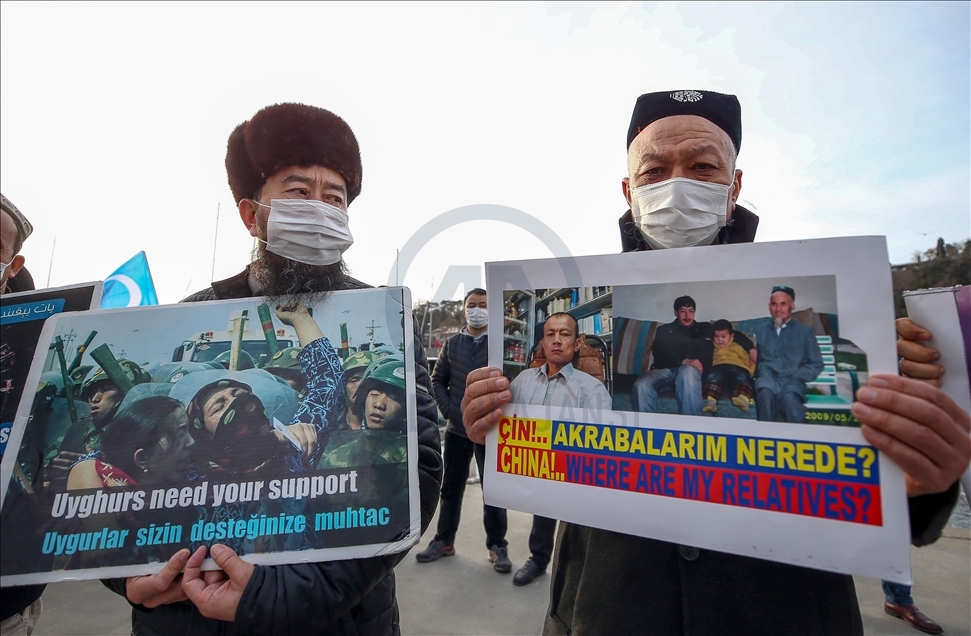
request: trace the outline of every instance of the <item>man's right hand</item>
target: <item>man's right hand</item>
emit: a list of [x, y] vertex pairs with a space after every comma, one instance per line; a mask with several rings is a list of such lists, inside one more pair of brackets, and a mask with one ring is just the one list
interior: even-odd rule
[[492, 367], [483, 367], [469, 373], [466, 380], [466, 388], [461, 407], [464, 423], [468, 437], [475, 443], [483, 444], [487, 433], [499, 423], [502, 413], [500, 407], [509, 402], [511, 398], [508, 381], [502, 374], [500, 369]]
[[164, 568], [158, 573], [146, 576], [130, 577], [126, 580], [126, 597], [131, 603], [149, 608], [153, 608], [166, 604], [187, 600], [188, 598], [181, 586], [181, 573], [191, 553], [188, 549], [182, 549], [172, 556]]
[[909, 318], [901, 318], [896, 320], [895, 326], [898, 337], [897, 344], [898, 355], [900, 359], [898, 365], [900, 373], [907, 377], [920, 380], [939, 388], [943, 384], [941, 378], [945, 370], [943, 366], [934, 363], [941, 356], [937, 350], [923, 345], [918, 342], [931, 340], [930, 332], [916, 324]]

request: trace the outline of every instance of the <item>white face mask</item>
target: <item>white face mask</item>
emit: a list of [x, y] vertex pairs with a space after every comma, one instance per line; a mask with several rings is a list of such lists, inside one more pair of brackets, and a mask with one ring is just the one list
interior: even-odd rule
[[345, 211], [321, 201], [301, 199], [272, 199], [270, 206], [257, 202], [261, 207], [271, 207], [267, 223], [267, 234], [266, 249], [275, 254], [305, 264], [318, 266], [329, 265], [340, 262], [342, 255], [354, 242], [348, 226], [348, 216]]
[[654, 249], [708, 245], [715, 239], [721, 227], [725, 227], [729, 196], [731, 186], [677, 177], [659, 183], [644, 185], [631, 191], [633, 219], [648, 244]]
[[480, 329], [487, 326], [488, 322], [487, 308], [475, 307], [470, 308], [466, 308], [465, 313], [467, 321], [469, 326], [475, 329]]

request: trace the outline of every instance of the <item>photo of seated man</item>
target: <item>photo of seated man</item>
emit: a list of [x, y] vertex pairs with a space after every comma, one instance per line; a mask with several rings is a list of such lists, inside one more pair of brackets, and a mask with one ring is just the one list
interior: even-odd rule
[[673, 389], [677, 400], [679, 413], [690, 415], [701, 415], [703, 406], [702, 393], [702, 377], [705, 369], [711, 365], [712, 348], [710, 337], [710, 324], [695, 322], [696, 302], [691, 296], [677, 297], [673, 304], [675, 320], [658, 328], [654, 343], [654, 362], [649, 371], [636, 380], [632, 391], [631, 399], [634, 410], [649, 413], [657, 412], [657, 398], [662, 391]]
[[713, 323], [713, 340], [714, 348], [711, 368], [705, 376], [703, 392], [707, 400], [702, 412], [715, 413], [718, 409], [717, 401], [726, 393], [730, 393], [732, 403], [743, 411], [748, 411], [750, 406], [755, 404], [752, 379], [756, 367], [757, 351], [754, 347], [747, 351], [735, 341], [735, 330], [729, 320], [719, 319]]
[[807, 394], [806, 385], [816, 379], [823, 369], [822, 355], [812, 328], [791, 318], [795, 307], [795, 290], [790, 286], [774, 286], [771, 293], [769, 307], [771, 319], [757, 327], [755, 333], [759, 351], [759, 357], [756, 372], [756, 394], [757, 416], [760, 421], [775, 421], [777, 414], [782, 413], [786, 422], [799, 423], [805, 422]]

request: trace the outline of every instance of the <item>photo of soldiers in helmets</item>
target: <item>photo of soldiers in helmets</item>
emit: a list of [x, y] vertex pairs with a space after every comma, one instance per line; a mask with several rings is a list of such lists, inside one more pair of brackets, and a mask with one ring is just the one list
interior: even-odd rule
[[343, 362], [344, 378], [344, 385], [346, 405], [345, 410], [340, 419], [338, 427], [342, 429], [358, 430], [362, 428], [360, 418], [354, 411], [352, 407], [359, 387], [363, 379], [366, 370], [377, 358], [371, 351], [358, 351], [351, 355]]
[[353, 401], [352, 411], [359, 418], [364, 429], [374, 429], [404, 431], [406, 415], [404, 360], [402, 356], [390, 354], [371, 363], [364, 374]]

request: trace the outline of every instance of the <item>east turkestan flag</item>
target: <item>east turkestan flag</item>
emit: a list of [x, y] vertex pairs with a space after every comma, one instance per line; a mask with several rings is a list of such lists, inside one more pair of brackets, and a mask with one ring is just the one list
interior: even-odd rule
[[141, 251], [113, 272], [104, 282], [104, 289], [100, 306], [102, 309], [111, 308], [143, 306], [159, 304], [145, 252]]

